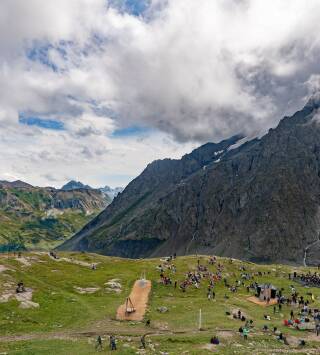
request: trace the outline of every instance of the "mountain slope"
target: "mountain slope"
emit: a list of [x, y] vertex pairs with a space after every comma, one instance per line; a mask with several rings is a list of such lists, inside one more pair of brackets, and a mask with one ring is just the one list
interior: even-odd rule
[[[91, 248], [98, 251], [101, 247], [105, 249], [104, 238], [104, 229], [112, 230], [112, 235], [117, 235], [119, 230], [125, 225], [129, 225], [132, 220], [136, 220], [144, 211], [148, 211], [160, 198], [164, 198], [167, 194], [178, 186], [183, 185], [187, 179], [200, 169], [204, 169], [209, 163], [220, 158], [228, 148], [240, 140], [242, 137], [236, 136], [217, 144], [209, 143], [195, 150], [191, 153], [186, 155], [180, 160], [167, 159], [155, 161], [147, 166], [141, 175], [130, 183], [122, 193], [117, 196], [109, 207], [87, 225], [84, 228], [80, 233], [74, 236], [70, 242], [61, 246], [61, 249], [84, 249]], [[137, 242], [133, 237], [131, 244], [134, 244], [127, 251], [125, 256], [140, 255], [139, 252], [143, 250], [148, 253], [149, 245], [152, 247], [160, 242], [155, 238], [143, 237], [143, 243]], [[89, 242], [86, 237], [87, 234], [95, 233], [95, 237], [91, 241], [95, 240], [89, 248]], [[135, 244], [137, 247], [137, 252], [132, 252]], [[100, 247], [94, 246], [96, 240]], [[124, 228], [121, 233], [125, 232]]]
[[319, 239], [320, 225], [320, 124], [318, 120], [318, 111], [320, 100], [314, 96], [303, 109], [291, 117], [286, 117], [281, 121], [276, 129], [271, 129], [263, 138], [250, 141], [237, 148], [228, 150], [228, 144], [218, 149], [212, 143], [201, 147], [179, 161], [166, 160], [153, 162], [125, 190], [111, 205], [66, 243], [61, 247], [65, 249], [96, 251], [105, 254], [133, 257], [171, 254], [175, 252], [179, 254], [200, 253], [212, 253], [262, 262], [273, 262], [302, 263], [307, 248], [306, 257], [307, 263], [320, 263], [320, 243], [314, 243]]
[[43, 188], [35, 187], [20, 181], [11, 182], [0, 181], [0, 251], [30, 248], [48, 248], [62, 242], [78, 230], [95, 216], [99, 212], [105, 208], [108, 202], [104, 195], [98, 190], [88, 190], [84, 189], [69, 191], [58, 190], [53, 188]]

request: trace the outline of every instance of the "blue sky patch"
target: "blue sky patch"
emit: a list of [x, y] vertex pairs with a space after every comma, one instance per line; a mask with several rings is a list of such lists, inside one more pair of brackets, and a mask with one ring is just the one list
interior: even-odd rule
[[40, 62], [40, 63], [45, 65], [52, 69], [53, 71], [57, 71], [58, 69], [56, 65], [51, 61], [50, 61], [48, 53], [51, 48], [53, 48], [53, 46], [48, 44], [46, 45], [36, 45], [33, 47], [28, 49], [26, 54], [28, 59], [34, 62]]
[[62, 58], [67, 59], [67, 47], [73, 44], [72, 41], [65, 41], [61, 40], [56, 47], [47, 42], [34, 41], [32, 47], [26, 49], [26, 54], [27, 58], [31, 61], [40, 63], [50, 68], [56, 72], [60, 70], [55, 63], [50, 59], [49, 54], [50, 49], [54, 49], [59, 52]]
[[22, 124], [30, 126], [37, 126], [41, 128], [56, 130], [64, 130], [64, 123], [58, 120], [41, 118], [32, 116], [26, 116], [22, 114], [20, 114], [19, 119], [19, 123]]
[[117, 8], [121, 11], [126, 12], [135, 16], [139, 16], [143, 14], [147, 9], [149, 6], [151, 1], [149, 0], [110, 0], [109, 2], [112, 6]]
[[146, 133], [150, 132], [150, 129], [145, 127], [137, 126], [131, 126], [124, 128], [115, 130], [112, 135], [112, 136], [116, 138], [123, 137], [137, 136], [141, 136]]

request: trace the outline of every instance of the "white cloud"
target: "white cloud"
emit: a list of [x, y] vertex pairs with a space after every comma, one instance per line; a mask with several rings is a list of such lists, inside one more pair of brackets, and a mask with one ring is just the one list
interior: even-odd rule
[[[52, 182], [56, 185], [73, 176], [92, 184], [100, 184], [106, 177], [120, 180], [119, 176], [134, 176], [152, 159], [167, 156], [178, 156], [200, 143], [210, 140], [219, 140], [240, 132], [251, 136], [261, 134], [278, 122], [281, 117], [298, 109], [311, 91], [319, 89], [320, 5], [319, 0], [198, 0], [153, 0], [144, 14], [139, 17], [116, 9], [104, 0], [58, 0], [54, 1], [32, 0], [1, 0], [0, 5], [0, 150], [6, 152], [0, 159], [0, 177], [18, 176], [39, 184]], [[56, 119], [64, 123], [65, 131], [53, 131], [19, 124], [19, 111], [40, 117]], [[139, 124], [153, 129], [142, 139], [123, 137], [121, 141], [110, 136], [115, 129]]]

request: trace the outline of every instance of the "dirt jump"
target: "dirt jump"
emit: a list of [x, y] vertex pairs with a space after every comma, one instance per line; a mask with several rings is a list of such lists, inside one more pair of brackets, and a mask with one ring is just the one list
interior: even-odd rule
[[116, 318], [119, 320], [142, 321], [145, 313], [151, 288], [151, 280], [137, 280], [134, 284], [129, 297], [126, 299], [125, 303], [118, 307]]
[[265, 307], [266, 307], [278, 304], [276, 299], [270, 299], [270, 301], [269, 302], [260, 300], [260, 299], [254, 296], [251, 297], [248, 297], [247, 300], [260, 306]]

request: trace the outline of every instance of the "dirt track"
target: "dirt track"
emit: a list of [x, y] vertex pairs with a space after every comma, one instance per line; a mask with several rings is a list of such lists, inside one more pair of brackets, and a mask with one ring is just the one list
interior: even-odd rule
[[135, 312], [128, 314], [125, 313], [125, 303], [118, 307], [116, 318], [119, 320], [125, 320], [142, 321], [145, 313], [148, 301], [150, 290], [151, 292], [151, 281], [147, 280], [141, 281], [143, 280], [136, 280], [129, 296], [135, 308]]

